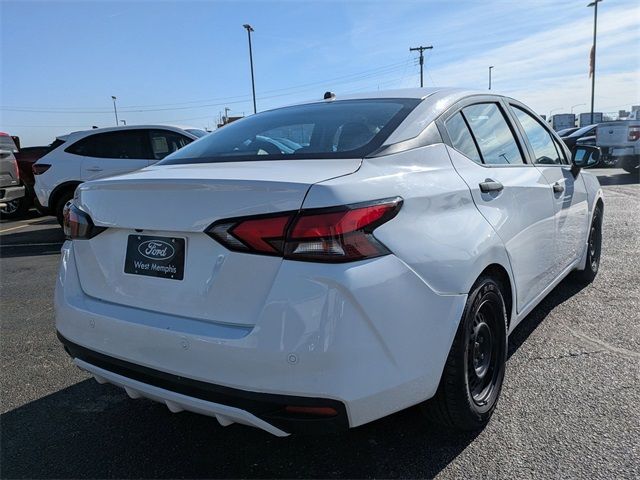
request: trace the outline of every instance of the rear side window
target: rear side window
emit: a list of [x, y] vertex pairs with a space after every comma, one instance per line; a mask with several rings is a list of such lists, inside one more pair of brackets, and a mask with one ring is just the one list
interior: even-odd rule
[[14, 153], [18, 152], [18, 148], [16, 146], [12, 137], [8, 135], [4, 134], [3, 134], [1, 135], [0, 136], [0, 149], [10, 151]]
[[518, 120], [524, 131], [529, 143], [534, 151], [534, 163], [544, 165], [563, 164], [555, 143], [549, 132], [533, 117], [530, 114], [519, 108], [514, 106], [513, 110]]
[[509, 125], [504, 115], [496, 103], [486, 103], [473, 105], [463, 108], [462, 112], [469, 126], [478, 145], [483, 160], [485, 164], [493, 165], [524, 164], [524, 159]]
[[467, 126], [465, 121], [461, 113], [457, 113], [445, 122], [446, 129], [451, 139], [452, 145], [453, 147], [475, 162], [481, 164], [482, 160], [479, 153], [471, 133]]
[[149, 138], [145, 130], [124, 130], [122, 131], [110, 132], [95, 134], [78, 141], [66, 149], [66, 152], [89, 157], [121, 159], [148, 159], [152, 158], [149, 146]]
[[165, 130], [150, 130], [151, 147], [154, 159], [160, 160], [170, 154], [175, 152], [193, 141], [192, 139], [173, 131]]
[[322, 102], [282, 108], [255, 114], [222, 127], [198, 141], [167, 157], [161, 164], [199, 163], [297, 159], [362, 158], [376, 150], [408, 114], [421, 101], [421, 99], [371, 99]]

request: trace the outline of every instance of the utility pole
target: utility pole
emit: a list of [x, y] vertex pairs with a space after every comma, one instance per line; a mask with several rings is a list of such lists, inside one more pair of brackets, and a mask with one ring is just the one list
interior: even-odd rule
[[488, 90], [491, 90], [492, 82], [492, 68], [493, 70], [494, 66], [489, 66], [489, 79]]
[[119, 124], [117, 112], [116, 103], [116, 96], [111, 96], [112, 100], [113, 100], [114, 110], [116, 125], [117, 127]]
[[412, 47], [408, 50], [413, 51], [418, 51], [419, 53], [420, 75], [420, 86], [422, 89], [423, 85], [423, 73], [424, 57], [423, 53], [425, 49], [426, 50], [433, 49], [433, 46], [420, 46], [418, 47]]
[[593, 44], [591, 52], [591, 64], [590, 73], [592, 78], [591, 95], [591, 110], [590, 108], [591, 116], [591, 124], [595, 123], [594, 122], [594, 104], [595, 82], [596, 58], [596, 43], [597, 21], [597, 15], [598, 3], [603, 0], [594, 0], [586, 6], [590, 7], [594, 7], [594, 14], [593, 37]]
[[254, 70], [253, 65], [252, 52], [251, 33], [255, 30], [248, 24], [244, 24], [243, 26], [247, 31], [248, 35], [249, 49], [250, 62], [251, 74], [252, 87], [253, 99], [254, 114], [257, 113], [256, 100], [255, 91]]

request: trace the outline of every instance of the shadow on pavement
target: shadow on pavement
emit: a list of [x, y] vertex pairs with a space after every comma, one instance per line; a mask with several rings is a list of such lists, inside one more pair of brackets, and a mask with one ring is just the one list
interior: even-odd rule
[[0, 257], [7, 258], [43, 255], [59, 254], [61, 246], [65, 239], [64, 234], [62, 230], [55, 219], [50, 220], [52, 221], [38, 222], [38, 230], [18, 230], [13, 233], [4, 234], [0, 236]]
[[509, 337], [509, 342], [508, 359], [512, 356], [543, 321], [554, 308], [575, 295], [587, 286], [586, 285], [573, 281], [571, 275], [566, 278], [550, 292], [547, 296], [514, 330]]
[[188, 413], [172, 414], [162, 405], [143, 400], [131, 400], [120, 389], [99, 385], [93, 380], [87, 380], [1, 415], [2, 451], [2, 478], [156, 478], [319, 477], [323, 478], [404, 477], [415, 475], [417, 467], [421, 477], [432, 477], [452, 461], [475, 438], [475, 434], [451, 435], [423, 425], [413, 408], [354, 430], [331, 436], [301, 436], [277, 438], [256, 429], [235, 425], [223, 428], [213, 419]]
[[612, 175], [597, 175], [597, 171], [592, 171], [592, 173], [596, 174], [600, 183], [602, 186], [623, 185], [637, 184], [640, 183], [640, 177], [638, 173], [632, 174], [628, 173], [621, 169], [620, 172]]
[[[214, 419], [187, 413], [170, 414], [165, 406], [142, 400], [131, 400], [118, 388], [98, 385], [94, 380], [87, 380], [3, 414], [0, 419], [2, 478], [216, 478], [259, 477], [318, 478], [433, 477], [463, 452], [479, 433], [453, 434], [423, 423], [415, 407], [350, 431], [327, 436], [297, 436], [280, 439], [256, 429], [235, 425], [223, 428]], [[553, 308], [581, 290], [582, 286], [565, 279], [517, 328], [510, 338], [509, 357], [522, 345]]]
[[43, 216], [37, 210], [33, 209], [31, 209], [22, 216], [21, 218], [13, 220], [7, 219], [0, 219], [0, 224], [10, 224], [16, 221], [21, 221], [40, 218]]

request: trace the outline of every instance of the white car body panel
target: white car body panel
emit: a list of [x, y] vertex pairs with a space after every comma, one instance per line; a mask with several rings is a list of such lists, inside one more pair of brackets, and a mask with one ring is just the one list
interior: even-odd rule
[[[503, 270], [510, 285], [509, 332], [572, 270], [584, 266], [588, 227], [602, 192], [595, 177], [584, 171], [575, 177], [566, 167], [487, 167], [475, 163], [441, 141], [418, 146], [426, 128], [457, 101], [472, 94], [464, 90], [423, 90], [349, 97], [361, 98], [406, 96], [425, 99], [386, 140], [384, 145], [398, 148], [366, 159], [261, 161], [153, 166], [118, 177], [87, 182], [79, 187], [74, 203], [105, 231], [92, 238], [65, 242], [55, 296], [56, 328], [65, 339], [99, 354], [176, 376], [253, 393], [329, 399], [343, 403], [351, 428], [430, 399], [435, 393], [469, 293], [477, 278], [489, 267]], [[400, 196], [404, 203], [396, 216], [373, 231], [376, 239], [389, 249], [388, 255], [348, 263], [320, 263], [231, 251], [203, 232], [214, 222], [229, 218], [353, 204]], [[289, 433], [243, 410], [175, 394], [81, 361], [75, 363], [100, 379], [123, 387], [134, 396], [144, 396], [165, 403], [173, 412], [182, 409], [214, 416], [224, 424], [236, 422], [252, 425], [280, 436]], [[185, 278], [181, 281], [125, 274], [123, 265], [128, 236], [139, 234], [186, 238]], [[498, 194], [481, 194], [478, 185], [489, 177], [499, 181], [506, 187]], [[554, 197], [553, 184], [562, 181], [566, 191]]]

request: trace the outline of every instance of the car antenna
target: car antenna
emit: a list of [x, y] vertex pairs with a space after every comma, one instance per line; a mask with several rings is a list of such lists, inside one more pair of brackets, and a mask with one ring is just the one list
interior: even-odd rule
[[335, 93], [328, 91], [327, 90], [324, 94], [324, 100], [334, 100], [336, 97]]

